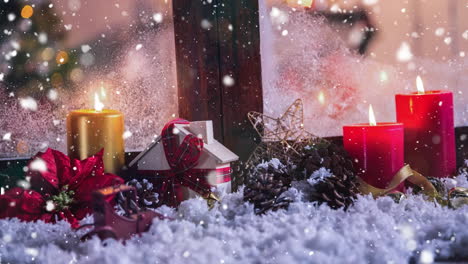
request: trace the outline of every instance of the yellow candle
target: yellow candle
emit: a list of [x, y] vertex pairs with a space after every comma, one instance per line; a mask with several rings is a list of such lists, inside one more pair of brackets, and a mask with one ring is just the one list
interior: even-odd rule
[[104, 154], [103, 159], [106, 172], [117, 174], [122, 169], [125, 164], [124, 155], [124, 141], [123, 137], [124, 129], [124, 121], [123, 114], [116, 110], [102, 109], [102, 104], [97, 100], [95, 110], [90, 109], [76, 110], [70, 112], [67, 117], [67, 139], [68, 155], [72, 158], [81, 160], [91, 156], [104, 149]]

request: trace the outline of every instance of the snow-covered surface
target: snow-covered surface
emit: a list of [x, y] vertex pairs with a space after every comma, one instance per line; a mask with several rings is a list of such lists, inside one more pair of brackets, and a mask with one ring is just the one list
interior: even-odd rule
[[[83, 243], [78, 240], [84, 231], [74, 232], [65, 221], [57, 224], [33, 223], [22, 223], [15, 219], [0, 221], [0, 263], [215, 263], [407, 263], [411, 259], [424, 263], [431, 263], [439, 252], [437, 259], [459, 256], [468, 260], [468, 205], [455, 211], [424, 200], [422, 196], [410, 196], [399, 204], [387, 197], [375, 200], [369, 197], [360, 197], [348, 211], [333, 210], [324, 205], [318, 207], [301, 199], [302, 195], [300, 189], [292, 188], [286, 194], [296, 199], [289, 209], [257, 216], [253, 212], [253, 205], [242, 202], [242, 191], [225, 196], [216, 208], [209, 210], [203, 200], [193, 199], [183, 202], [178, 211], [165, 207], [159, 210], [176, 220], [154, 221], [150, 231], [123, 244], [112, 239], [102, 243], [96, 238]], [[448, 186], [468, 186], [466, 174], [447, 182]], [[92, 218], [87, 218], [82, 222], [89, 222]]]
[[332, 176], [332, 175], [331, 171], [323, 167], [318, 170], [312, 173], [312, 174], [307, 181], [309, 183], [312, 185], [313, 185], [323, 180], [328, 177]]

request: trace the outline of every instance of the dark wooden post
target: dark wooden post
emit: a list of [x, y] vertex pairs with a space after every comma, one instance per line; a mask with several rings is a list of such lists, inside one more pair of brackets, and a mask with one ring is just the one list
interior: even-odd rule
[[230, 87], [221, 81], [222, 93], [223, 126], [224, 144], [244, 159], [246, 159], [252, 151], [255, 146], [253, 139], [258, 138], [255, 131], [247, 119], [247, 112], [252, 111], [263, 112], [263, 104], [261, 70], [259, 21], [258, 4], [257, 0], [223, 0], [218, 2], [218, 25], [220, 52], [220, 75], [222, 79], [230, 77], [234, 80], [234, 84]]
[[[178, 81], [179, 111], [180, 116], [192, 120], [210, 119], [214, 121], [215, 129], [215, 137], [222, 142], [242, 158], [246, 159], [255, 146], [254, 142], [255, 132], [248, 122], [246, 116], [248, 111], [263, 111], [261, 76], [260, 47], [258, 0], [214, 0], [210, 1], [194, 0], [173, 0], [173, 8]], [[231, 80], [235, 81], [230, 85]]]
[[207, 4], [206, 1], [196, 0], [173, 0], [173, 10], [176, 56], [177, 79], [179, 103], [179, 116], [188, 120], [194, 121], [199, 120], [213, 120], [215, 138], [223, 142], [222, 119], [222, 102], [221, 98], [222, 92], [219, 84], [220, 80], [219, 57], [219, 46], [217, 26], [216, 4]]

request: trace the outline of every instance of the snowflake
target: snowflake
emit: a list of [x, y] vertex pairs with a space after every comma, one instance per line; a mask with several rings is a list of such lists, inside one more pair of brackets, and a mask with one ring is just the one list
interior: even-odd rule
[[49, 100], [53, 101], [57, 100], [58, 96], [58, 93], [56, 89], [50, 89], [48, 92], [47, 96]]
[[233, 86], [235, 82], [233, 78], [231, 76], [227, 75], [226, 74], [223, 78], [223, 84], [228, 87]]
[[30, 162], [29, 169], [33, 171], [46, 172], [47, 170], [47, 165], [45, 161], [39, 158], [35, 158], [31, 163]]
[[21, 98], [19, 99], [21, 107], [24, 109], [28, 110], [35, 111], [38, 109], [38, 105], [36, 101], [31, 97], [27, 97], [25, 98]]
[[437, 28], [435, 31], [435, 35], [440, 37], [441, 35], [442, 37], [445, 32], [445, 29], [441, 27]]
[[163, 17], [161, 13], [157, 13], [153, 14], [153, 20], [157, 23], [161, 23], [163, 21]]
[[7, 141], [11, 141], [11, 137], [12, 133], [10, 132], [6, 133], [5, 133], [3, 137], [3, 140]]
[[211, 21], [210, 23], [207, 19], [203, 19], [201, 22], [201, 27], [206, 30], [210, 30], [212, 27]]
[[402, 43], [397, 52], [397, 60], [401, 62], [406, 62], [410, 61], [413, 57], [410, 46], [407, 42], [402, 42]]
[[81, 46], [81, 51], [84, 53], [86, 53], [91, 50], [91, 47], [88, 45], [86, 44]]
[[47, 34], [42, 32], [38, 34], [38, 39], [39, 43], [44, 44], [46, 44], [48, 40], [47, 35]]
[[378, 3], [378, 0], [363, 0], [363, 3], [366, 5], [370, 5], [368, 6], [373, 5], [374, 5]]
[[127, 132], [126, 130], [123, 134], [123, 139], [127, 139], [131, 137], [132, 136], [132, 132], [127, 130]]

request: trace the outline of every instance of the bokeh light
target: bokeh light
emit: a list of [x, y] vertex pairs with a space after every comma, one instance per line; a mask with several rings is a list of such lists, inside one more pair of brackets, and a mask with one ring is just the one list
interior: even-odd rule
[[49, 61], [53, 58], [54, 54], [54, 50], [52, 48], [48, 47], [43, 50], [41, 54], [41, 58], [45, 61]]
[[56, 62], [61, 65], [65, 64], [67, 63], [69, 58], [67, 53], [64, 51], [59, 51], [56, 56]]
[[22, 8], [21, 13], [21, 15], [23, 18], [28, 19], [28, 18], [32, 17], [32, 16], [34, 12], [32, 6], [28, 5], [26, 5]]
[[76, 68], [72, 70], [70, 74], [70, 78], [73, 82], [77, 83], [82, 81], [84, 77], [83, 71], [79, 68]]

